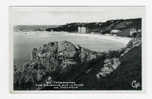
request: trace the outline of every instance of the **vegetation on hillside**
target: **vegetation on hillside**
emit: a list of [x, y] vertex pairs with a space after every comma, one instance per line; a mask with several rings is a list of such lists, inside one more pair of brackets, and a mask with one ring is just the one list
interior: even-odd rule
[[138, 18], [134, 19], [121, 19], [113, 20], [109, 20], [105, 22], [98, 22], [82, 23], [76, 23], [78, 22], [73, 23], [69, 23], [62, 25], [20, 25], [14, 26], [14, 31], [21, 31], [25, 32], [34, 31], [55, 31], [62, 32], [60, 31], [71, 32], [78, 32], [78, 27], [82, 27], [82, 26], [87, 28], [87, 32], [85, 33], [90, 33], [92, 32], [100, 34], [103, 34], [110, 33], [111, 30], [115, 30], [118, 29], [122, 31], [122, 32], [126, 30], [127, 29], [134, 28], [138, 30], [139, 29], [141, 29], [141, 22], [142, 22], [141, 18]]

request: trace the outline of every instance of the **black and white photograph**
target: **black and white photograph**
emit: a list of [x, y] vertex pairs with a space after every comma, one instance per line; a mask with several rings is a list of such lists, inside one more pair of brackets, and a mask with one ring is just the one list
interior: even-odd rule
[[68, 6], [34, 6], [36, 7], [28, 6], [10, 6], [9, 9], [9, 17], [11, 48], [10, 47], [11, 57], [11, 69], [10, 67], [11, 75], [11, 81], [10, 85], [13, 91], [83, 91], [112, 91], [123, 90], [128, 91], [133, 90], [138, 91], [142, 91], [143, 87], [142, 68], [142, 41], [143, 29], [144, 25], [143, 23], [145, 10], [144, 6]]

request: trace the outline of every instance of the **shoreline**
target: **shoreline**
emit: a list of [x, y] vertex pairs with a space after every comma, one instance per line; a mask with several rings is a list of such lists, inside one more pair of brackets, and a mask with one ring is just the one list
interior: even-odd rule
[[[62, 41], [62, 39], [58, 39], [60, 38], [54, 40], [54, 36], [60, 36], [60, 34], [62, 34], [61, 38], [65, 37], [64, 40], [67, 40], [71, 42], [76, 45], [79, 45], [85, 48], [89, 49], [93, 51], [100, 52], [108, 52], [110, 50], [118, 50], [122, 48], [126, 47], [126, 46], [131, 39], [132, 38], [123, 37], [113, 36], [98, 34], [84, 34], [77, 33], [59, 32], [23, 32], [24, 35], [22, 35], [22, 33], [18, 32], [17, 35], [19, 34], [19, 37], [17, 37], [18, 40], [18, 38], [20, 39], [14, 43], [14, 46], [17, 46], [14, 49], [14, 55], [16, 56], [16, 60], [21, 59], [22, 59], [22, 57], [28, 57], [28, 53], [30, 53], [33, 47], [37, 47], [47, 43], [47, 42], [54, 41]], [[21, 58], [20, 55], [17, 53], [23, 54]], [[68, 37], [71, 39], [66, 39], [66, 37]], [[23, 48], [23, 46], [26, 49], [25, 51]], [[37, 46], [33, 46], [34, 43]], [[20, 38], [20, 35], [23, 36], [21, 37]], [[23, 37], [25, 37], [27, 38], [22, 38]], [[38, 33], [38, 35], [36, 34]], [[71, 38], [72, 36], [72, 40]], [[53, 41], [52, 39], [53, 37]]]
[[[104, 40], [102, 39], [109, 40], [121, 43], [125, 45], [129, 43], [128, 42], [132, 39], [128, 37], [114, 36], [110, 35], [98, 34], [93, 34], [81, 33], [73, 32], [71, 33], [62, 31], [63, 34], [64, 33], [66, 35], [80, 36], [82, 36], [92, 38], [92, 37], [98, 39], [100, 39]], [[60, 33], [62, 32], [45, 32], [47, 31], [43, 32], [43, 33], [47, 33], [54, 34]], [[33, 33], [37, 33], [35, 32], [29, 32], [29, 34]], [[43, 31], [36, 31], [40, 33]], [[26, 33], [28, 34], [28, 32], [23, 32]]]
[[[88, 37], [92, 37], [97, 39], [101, 39], [104, 40], [102, 39], [109, 40], [121, 43], [125, 45], [129, 43], [128, 42], [132, 39], [128, 37], [114, 36], [110, 35], [98, 34], [93, 34], [81, 33], [73, 32], [71, 33], [62, 31], [63, 34], [64, 33], [66, 35], [80, 36]], [[60, 33], [62, 32], [49, 32], [46, 31], [42, 33], [46, 33], [55, 34]], [[30, 33], [37, 33], [33, 31], [34, 32], [29, 32]], [[25, 32], [23, 33], [27, 33], [28, 35], [28, 32]], [[41, 31], [36, 31], [39, 32], [43, 32]]]
[[92, 34], [78, 33], [80, 34], [76, 33], [67, 33], [68, 35], [71, 34], [69, 35], [81, 36], [79, 35], [83, 36], [87, 37], [85, 36], [89, 37], [93, 37], [98, 39], [102, 39], [103, 41], [103, 39], [108, 40], [119, 42], [125, 45], [129, 43], [128, 42], [132, 39], [128, 37], [126, 37], [114, 36], [110, 35], [96, 34]]

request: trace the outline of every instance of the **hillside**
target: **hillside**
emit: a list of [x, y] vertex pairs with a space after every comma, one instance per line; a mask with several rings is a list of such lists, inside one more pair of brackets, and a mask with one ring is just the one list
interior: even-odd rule
[[54, 28], [49, 28], [45, 30], [48, 31], [61, 31], [74, 32], [78, 32], [78, 27], [86, 27], [87, 31], [86, 29], [86, 33], [90, 33], [92, 32], [102, 34], [110, 33], [113, 30], [118, 30], [122, 31], [122, 33], [126, 32], [125, 33], [129, 31], [126, 29], [130, 29], [129, 30], [133, 28], [138, 29], [136, 30], [140, 30], [141, 28], [141, 24], [142, 20], [141, 18], [137, 18], [135, 19], [129, 19], [113, 20], [109, 20], [105, 22], [100, 22], [84, 23], [71, 23], [67, 24]]
[[[129, 47], [130, 45], [123, 49], [119, 52], [118, 51], [110, 53], [105, 54], [105, 57], [100, 60], [100, 62], [95, 62], [98, 64], [93, 64], [89, 70], [89, 73], [88, 70], [84, 72], [80, 75], [79, 76], [76, 81], [77, 81], [80, 83], [84, 83], [85, 85], [86, 86], [81, 89], [90, 90], [90, 89], [95, 90], [141, 90], [142, 88], [142, 78], [141, 53], [141, 43], [139, 40], [138, 44], [137, 42], [132, 40], [130, 43], [132, 43], [136, 42], [136, 44], [132, 45], [132, 47]], [[108, 59], [108, 63], [107, 61]]]
[[[82, 82], [80, 83], [85, 83], [86, 87], [82, 88], [88, 90], [88, 89], [97, 90], [130, 90], [141, 90], [142, 88], [142, 79], [141, 60], [141, 45], [137, 47], [136, 47], [129, 51], [126, 55], [121, 58], [120, 63], [121, 63], [116, 70], [115, 70], [110, 74], [106, 76], [101, 76], [100, 79], [96, 78], [96, 75], [98, 71], [99, 73], [99, 68], [97, 67], [93, 68], [88, 74], [81, 75], [78, 81]], [[138, 85], [136, 86], [132, 86], [135, 84], [132, 82], [136, 82]], [[104, 64], [99, 64], [102, 65]]]
[[119, 36], [129, 36], [130, 30], [133, 29], [139, 30], [141, 33], [140, 29], [141, 31], [141, 27], [142, 19], [140, 18], [137, 18], [133, 19], [123, 19], [109, 20], [105, 22], [99, 22], [77, 23], [78, 22], [73, 23], [69, 23], [62, 25], [20, 25], [14, 26], [14, 31], [19, 31], [17, 32], [24, 31], [22, 32], [35, 31], [56, 31], [60, 32], [65, 31], [65, 32], [69, 32], [73, 33], [71, 32], [79, 33], [78, 28], [79, 27], [85, 27], [86, 29], [84, 33], [91, 33], [104, 34], [108, 34], [112, 32], [113, 30], [115, 31], [117, 31], [115, 30], [120, 31]]

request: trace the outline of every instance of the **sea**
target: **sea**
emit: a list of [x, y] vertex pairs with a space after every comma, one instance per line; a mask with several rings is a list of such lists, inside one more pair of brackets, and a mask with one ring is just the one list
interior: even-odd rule
[[31, 32], [13, 32], [13, 55], [14, 63], [17, 64], [22, 64], [31, 59], [31, 53], [33, 48], [38, 48], [44, 44], [46, 44], [49, 42], [58, 41], [62, 41], [66, 40], [71, 42], [75, 44], [79, 44], [81, 46], [85, 48], [87, 48], [94, 51], [102, 52], [106, 52], [110, 50], [117, 50], [122, 48], [126, 46], [126, 42], [125, 44], [122, 37], [120, 41], [118, 37], [107, 36], [105, 35], [88, 34], [80, 33], [81, 34], [76, 33], [60, 32], [49, 32], [39, 31], [33, 32], [33, 31]]

